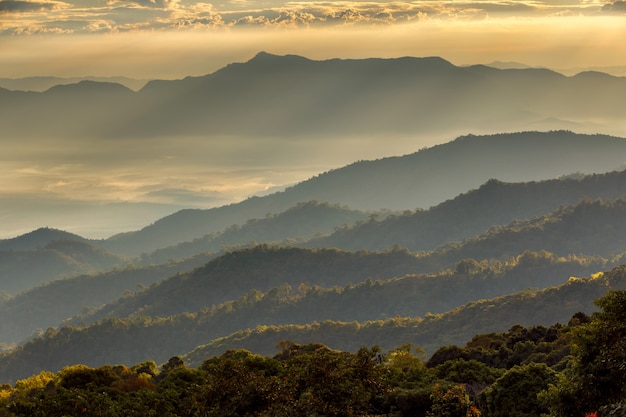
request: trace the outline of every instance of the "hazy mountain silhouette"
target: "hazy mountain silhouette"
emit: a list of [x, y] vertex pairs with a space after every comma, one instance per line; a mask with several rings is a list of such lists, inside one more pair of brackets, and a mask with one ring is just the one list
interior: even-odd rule
[[[537, 122], [544, 128], [563, 128], [564, 123], [603, 121], [609, 128], [612, 121], [622, 123], [621, 109], [626, 105], [626, 79], [610, 76], [591, 80], [586, 77], [568, 77], [546, 69], [498, 69], [481, 65], [458, 67], [438, 57], [315, 61], [292, 55], [280, 56], [261, 52], [247, 62], [231, 64], [209, 75], [169, 81], [151, 81], [137, 93], [124, 91], [110, 83], [104, 83], [111, 94], [105, 97], [83, 81], [72, 92], [76, 97], [65, 95], [61, 104], [52, 90], [26, 95], [0, 93], [0, 122], [7, 130], [29, 134], [66, 135], [71, 134], [122, 137], [169, 135], [232, 135], [284, 137], [331, 135], [413, 134], [437, 131], [489, 131], [530, 129]], [[41, 123], [22, 124], [25, 118], [34, 114]], [[61, 112], [58, 108], [67, 107], [73, 111]], [[560, 121], [547, 127], [548, 120]], [[82, 100], [91, 94], [87, 104]]]
[[115, 83], [123, 85], [131, 89], [136, 91], [143, 87], [150, 80], [140, 79], [136, 79], [125, 77], [96, 77], [92, 76], [84, 77], [73, 77], [67, 78], [44, 76], [39, 76], [35, 77], [9, 78], [0, 78], [0, 87], [10, 90], [43, 92], [55, 86], [65, 84], [75, 84], [86, 80], [90, 81]]
[[56, 240], [71, 240], [87, 242], [87, 239], [75, 234], [60, 230], [51, 228], [40, 228], [31, 232], [9, 239], [0, 240], [0, 250], [34, 250], [43, 247]]
[[161, 249], [141, 257], [141, 264], [166, 262], [171, 259], [183, 259], [199, 253], [208, 252], [218, 252], [229, 246], [253, 246], [259, 243], [275, 243], [302, 242], [318, 235], [330, 233], [336, 228], [355, 223], [368, 217], [367, 213], [329, 204], [313, 201], [304, 203], [300, 203], [280, 213], [273, 215], [268, 215], [260, 219], [250, 219], [241, 225], [233, 225], [220, 233], [213, 233], [192, 241]]
[[[577, 172], [585, 173], [604, 172], [623, 166], [626, 156], [626, 139], [602, 135], [583, 135], [565, 131], [549, 132], [528, 132], [481, 136], [465, 136], [448, 143], [421, 150], [413, 154], [370, 161], [360, 161], [344, 167], [324, 173], [277, 193], [262, 197], [253, 197], [239, 203], [207, 210], [184, 210], [165, 217], [138, 231], [115, 236], [104, 242], [104, 246], [115, 252], [136, 255], [199, 238], [207, 234], [221, 231], [234, 224], [241, 224], [251, 219], [264, 217], [268, 213], [279, 213], [299, 203], [313, 200], [335, 203], [362, 210], [378, 210], [384, 208], [395, 210], [412, 210], [430, 207], [478, 187], [490, 179], [512, 182], [520, 182], [549, 179]], [[574, 203], [566, 201], [560, 204]]]
[[383, 250], [397, 244], [412, 251], [427, 251], [451, 241], [458, 241], [481, 233], [494, 226], [508, 224], [514, 220], [521, 220], [544, 215], [562, 206], [577, 205], [583, 198], [600, 199], [612, 199], [626, 197], [626, 171], [616, 171], [608, 173], [580, 177], [518, 183], [506, 183], [492, 179], [480, 187], [426, 210], [411, 211], [400, 215], [391, 215], [383, 219], [372, 218], [368, 221], [336, 230], [331, 236], [315, 238], [303, 245], [309, 247], [335, 247], [350, 250]]
[[0, 290], [14, 294], [41, 284], [61, 278], [65, 278], [86, 273], [93, 273], [108, 270], [116, 266], [126, 265], [128, 259], [120, 255], [116, 255], [82, 240], [68, 240], [53, 240], [43, 246], [32, 249], [8, 249], [0, 250]]
[[12, 344], [21, 342], [35, 333], [60, 324], [68, 318], [100, 307], [105, 304], [115, 302], [118, 298], [142, 291], [151, 285], [175, 275], [181, 271], [188, 271], [203, 265], [212, 258], [208, 255], [192, 257], [180, 262], [154, 266], [117, 268], [107, 272], [57, 280], [26, 290], [0, 303], [0, 315], [12, 319], [0, 321], [0, 343]]
[[614, 262], [621, 262], [615, 256], [626, 252], [626, 223], [620, 220], [626, 216], [626, 200], [598, 201], [585, 200], [575, 206], [563, 207], [550, 214], [525, 221], [515, 221], [506, 226], [495, 227], [483, 235], [447, 245], [435, 251], [416, 255], [398, 248], [379, 253], [357, 252], [346, 252], [335, 249], [308, 250], [293, 248], [270, 248], [262, 246], [229, 253], [210, 262], [203, 268], [170, 278], [136, 296], [122, 299], [80, 320], [86, 322], [108, 317], [127, 317], [138, 314], [164, 316], [193, 311], [239, 297], [248, 289], [253, 288], [262, 291], [284, 283], [295, 285], [305, 281], [313, 285], [331, 286], [359, 282], [368, 278], [387, 278], [410, 273], [432, 273], [452, 268], [464, 259], [505, 261], [526, 251], [546, 251], [565, 257], [583, 255], [601, 256]]

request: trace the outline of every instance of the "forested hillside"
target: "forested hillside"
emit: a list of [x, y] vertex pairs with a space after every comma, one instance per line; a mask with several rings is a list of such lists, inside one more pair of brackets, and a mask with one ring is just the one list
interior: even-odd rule
[[339, 322], [327, 321], [305, 325], [261, 326], [236, 332], [229, 336], [217, 339], [185, 356], [186, 362], [192, 364], [230, 349], [244, 348], [260, 354], [272, 354], [274, 347], [282, 340], [290, 340], [301, 343], [315, 340], [337, 349], [353, 351], [361, 346], [379, 345], [385, 350], [407, 343], [419, 344], [429, 355], [441, 346], [460, 344], [479, 333], [501, 332], [518, 323], [525, 326], [559, 322], [567, 323], [571, 316], [580, 310], [589, 314], [595, 310], [594, 301], [611, 289], [626, 290], [626, 269], [622, 266], [603, 274], [596, 274], [587, 279], [574, 278], [561, 285], [535, 292], [530, 290], [496, 298], [472, 302], [443, 314], [433, 314], [420, 318], [396, 318], [363, 322]]
[[468, 258], [479, 260], [504, 260], [528, 250], [535, 251], [547, 250], [561, 256], [581, 254], [597, 255], [619, 263], [619, 258], [613, 258], [626, 251], [626, 224], [620, 220], [626, 217], [626, 200], [591, 201], [585, 200], [575, 206], [562, 208], [548, 215], [525, 221], [516, 221], [505, 227], [494, 227], [482, 236], [450, 244], [430, 253], [413, 254], [397, 247], [382, 253], [350, 252], [326, 249], [310, 250], [291, 248], [275, 248], [264, 246], [232, 252], [191, 273], [174, 277], [148, 291], [105, 308], [93, 317], [125, 317], [140, 309], [143, 314], [167, 315], [193, 310], [239, 297], [246, 289], [255, 288], [262, 291], [284, 283], [292, 285], [308, 282], [312, 285], [344, 285], [369, 279], [387, 278], [412, 273], [430, 273], [455, 267], [458, 261]]
[[506, 225], [515, 220], [522, 220], [544, 215], [561, 207], [576, 205], [584, 199], [618, 199], [626, 196], [626, 171], [615, 171], [609, 173], [548, 180], [517, 183], [506, 183], [496, 180], [490, 180], [477, 189], [469, 191], [427, 210], [409, 210], [402, 214], [393, 214], [383, 219], [372, 218], [368, 221], [362, 221], [337, 230], [330, 236], [311, 240], [305, 245], [313, 247], [335, 247], [351, 250], [383, 250], [394, 245], [399, 245], [413, 251], [428, 251], [446, 243], [458, 241], [481, 234], [493, 226]]
[[304, 249], [292, 247], [277, 247], [266, 245], [260, 245], [252, 248], [231, 251], [190, 272], [177, 274], [140, 293], [120, 299], [87, 316], [78, 317], [77, 321], [89, 322], [108, 317], [126, 317], [140, 315], [158, 316], [162, 317], [185, 312], [193, 312], [239, 298], [253, 289], [265, 292], [284, 284], [296, 287], [303, 283], [324, 287], [339, 286], [358, 283], [369, 278], [376, 279], [392, 278], [420, 271], [423, 260], [406, 250], [391, 250], [379, 253], [342, 251], [334, 249]]
[[[291, 340], [301, 343], [317, 341], [336, 349], [355, 351], [362, 346], [380, 345], [384, 350], [408, 343], [419, 345], [430, 355], [441, 346], [463, 343], [475, 334], [504, 331], [517, 323], [526, 326], [558, 322], [565, 323], [577, 311], [592, 312], [594, 299], [603, 296], [609, 289], [626, 289], [626, 269], [622, 267], [608, 272], [595, 274], [585, 279], [569, 279], [563, 284], [539, 291], [528, 290], [505, 296], [471, 302], [441, 314], [426, 313], [421, 317], [396, 317], [383, 320], [341, 321], [331, 319], [313, 321], [317, 318], [339, 316], [353, 310], [361, 317], [385, 315], [385, 310], [393, 314], [395, 308], [386, 300], [397, 298], [406, 311], [411, 309], [411, 295], [415, 304], [449, 288], [455, 280], [463, 283], [459, 289], [470, 288], [486, 277], [479, 275], [447, 278], [440, 284], [434, 276], [428, 279], [410, 278], [399, 281], [373, 283], [333, 290], [315, 289], [303, 290], [294, 296], [285, 286], [263, 294], [255, 290], [240, 299], [210, 309], [164, 318], [139, 317], [132, 319], [109, 319], [88, 328], [66, 327], [57, 330], [49, 329], [43, 336], [25, 344], [0, 359], [0, 377], [5, 380], [15, 380], [43, 370], [57, 371], [76, 362], [92, 366], [104, 363], [134, 363], [152, 359], [161, 362], [186, 348], [201, 344], [203, 340], [215, 340], [189, 354], [184, 360], [195, 366], [208, 357], [221, 354], [224, 350], [245, 348], [260, 354], [271, 355], [281, 340]], [[492, 281], [510, 279], [521, 272], [512, 267], [511, 277], [505, 273]], [[227, 337], [217, 337], [229, 332], [229, 328], [243, 328]], [[345, 300], [344, 313], [337, 309]], [[304, 323], [278, 325], [264, 323]], [[399, 295], [408, 291], [409, 296]]]
[[41, 334], [49, 327], [56, 327], [66, 320], [80, 313], [85, 314], [115, 300], [144, 290], [150, 286], [174, 275], [183, 270], [188, 271], [205, 264], [212, 257], [209, 255], [192, 257], [180, 262], [155, 266], [118, 268], [108, 272], [80, 276], [53, 281], [24, 291], [0, 303], [0, 315], [12, 319], [0, 321], [0, 344], [8, 345], [23, 342], [25, 338]]
[[250, 219], [241, 225], [237, 224], [231, 226], [222, 232], [210, 234], [192, 241], [161, 249], [141, 256], [141, 263], [162, 263], [174, 259], [183, 259], [204, 252], [221, 252], [225, 247], [240, 246], [253, 246], [259, 243], [295, 243], [305, 241], [317, 235], [327, 234], [340, 227], [353, 224], [369, 217], [367, 213], [338, 206], [314, 201], [300, 203], [278, 214], [267, 214], [264, 218]]
[[130, 260], [123, 256], [111, 253], [104, 249], [95, 246], [81, 239], [82, 240], [55, 240], [34, 249], [12, 249], [0, 250], [0, 290], [14, 294], [44, 283], [81, 274], [102, 272], [117, 266], [123, 268]]
[[[235, 224], [241, 225], [251, 219], [262, 219], [269, 213], [278, 214], [300, 203], [313, 200], [344, 205], [354, 210], [407, 210], [426, 209], [479, 187], [491, 179], [509, 182], [525, 182], [551, 179], [578, 172], [582, 174], [602, 173], [623, 168], [626, 149], [626, 139], [602, 135], [582, 135], [567, 131], [549, 132], [523, 132], [481, 136], [469, 135], [404, 156], [357, 162], [316, 176], [276, 193], [261, 197], [252, 197], [235, 204], [204, 210], [184, 210], [165, 217], [138, 231], [114, 236], [101, 243], [110, 251], [134, 256], [199, 238], [211, 233], [218, 233]], [[573, 204], [584, 195], [574, 190], [567, 192], [557, 191], [553, 199], [547, 186], [540, 200], [546, 199], [545, 207], [527, 202], [521, 205], [521, 211], [509, 212], [509, 220], [525, 214], [538, 215], [538, 210], [554, 210], [560, 205]], [[606, 188], [598, 178], [600, 190], [608, 193], [607, 198], [624, 197], [616, 190], [621, 186], [607, 178]], [[593, 179], [579, 188], [590, 190]], [[529, 192], [520, 187], [520, 201]], [[444, 239], [455, 238], [444, 230]], [[471, 229], [464, 233], [478, 233], [483, 230]], [[568, 184], [565, 188], [577, 188], [576, 184]], [[588, 191], [594, 196], [602, 191]], [[556, 201], [561, 195], [566, 201]], [[498, 221], [508, 221], [503, 215]]]
[[[358, 162], [317, 176], [274, 194], [208, 210], [184, 210], [158, 220], [144, 229], [94, 241], [56, 229], [44, 228], [0, 243], [0, 381], [13, 384], [0, 386], [0, 416], [95, 416], [150, 415], [156, 410], [170, 417], [190, 414], [271, 416], [330, 415], [444, 416], [450, 401], [463, 408], [458, 417], [591, 417], [609, 416], [626, 401], [626, 383], [613, 368], [608, 379], [622, 383], [617, 390], [602, 378], [600, 391], [585, 375], [604, 375], [603, 364], [616, 362], [623, 371], [623, 348], [600, 336], [619, 330], [620, 313], [622, 290], [626, 290], [626, 139], [557, 131], [459, 137], [454, 141], [400, 157]], [[107, 94], [106, 86], [90, 84], [56, 89], [47, 95]], [[321, 382], [339, 393], [323, 404], [314, 402], [315, 384]], [[143, 94], [172, 94], [167, 84], [153, 83]], [[376, 383], [359, 385], [365, 372]], [[134, 94], [122, 89], [107, 97]], [[338, 366], [323, 367], [324, 359]], [[522, 400], [511, 401], [510, 392]]]

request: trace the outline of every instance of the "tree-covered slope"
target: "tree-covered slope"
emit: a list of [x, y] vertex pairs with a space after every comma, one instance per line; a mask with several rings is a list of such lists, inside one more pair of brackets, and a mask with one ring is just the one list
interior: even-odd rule
[[461, 257], [478, 258], [498, 258], [518, 253], [522, 250], [546, 250], [560, 255], [577, 254], [596, 255], [609, 257], [626, 252], [626, 199], [610, 200], [585, 200], [574, 206], [562, 207], [550, 214], [524, 221], [515, 221], [508, 225], [493, 228], [483, 235], [447, 245], [437, 252], [434, 257], [440, 256], [440, 262], [445, 263]]
[[14, 294], [50, 281], [82, 274], [99, 272], [108, 270], [116, 266], [125, 266], [129, 259], [95, 246], [88, 242], [81, 240], [56, 240], [48, 243], [44, 246], [33, 249], [16, 250], [10, 249], [0, 251], [0, 289], [7, 292]]
[[536, 292], [526, 291], [506, 296], [472, 302], [444, 314], [427, 316], [423, 318], [394, 318], [363, 323], [355, 322], [338, 322], [328, 321], [304, 325], [262, 326], [237, 332], [227, 337], [217, 339], [206, 345], [202, 346], [185, 356], [185, 361], [191, 365], [229, 349], [247, 349], [257, 353], [270, 355], [275, 352], [277, 344], [284, 340], [291, 340], [298, 343], [306, 343], [314, 340], [334, 348], [353, 351], [363, 346], [377, 345], [386, 350], [406, 343], [418, 344], [428, 353], [432, 353], [441, 346], [462, 344], [477, 334], [504, 331], [517, 324], [525, 326], [538, 325], [549, 325], [556, 322], [567, 323], [572, 316], [579, 311], [589, 314], [596, 309], [593, 301], [612, 289], [626, 290], [626, 267], [622, 266], [603, 274], [596, 274], [587, 279], [573, 278], [563, 285]]
[[209, 255], [191, 257], [181, 262], [154, 266], [117, 268], [107, 272], [56, 280], [24, 291], [8, 299], [0, 305], [0, 315], [12, 319], [0, 321], [0, 343], [9, 345], [21, 342], [26, 338], [44, 332], [46, 328], [59, 326], [63, 321], [79, 314], [85, 314], [115, 300], [143, 290], [153, 284], [177, 274], [178, 272], [191, 270], [204, 264], [210, 259]]
[[[15, 372], [38, 372], [37, 369], [56, 369], [77, 362], [93, 365], [105, 363], [128, 363], [152, 359], [162, 362], [175, 355], [192, 350], [196, 346], [244, 329], [275, 329], [292, 325], [301, 330], [313, 322], [324, 323], [331, 328], [345, 329], [345, 321], [358, 328], [369, 326], [368, 322], [394, 317], [398, 318], [395, 323], [417, 323], [423, 321], [418, 316], [425, 316], [427, 322], [440, 314], [476, 299], [489, 298], [532, 286], [545, 286], [564, 283], [573, 272], [594, 271], [603, 267], [606, 263], [584, 259], [560, 259], [545, 253], [533, 254], [527, 253], [507, 264], [499, 263], [474, 270], [472, 274], [456, 272], [427, 276], [413, 276], [332, 288], [313, 287], [304, 283], [296, 289], [284, 284], [265, 293], [253, 290], [235, 300], [191, 313], [180, 314], [169, 317], [151, 317], [139, 315], [129, 319], [111, 318], [87, 327], [64, 327], [57, 330], [50, 329], [43, 335], [6, 354], [0, 362], [0, 369], [7, 369], [8, 375], [15, 376]], [[427, 340], [429, 349], [442, 338], [451, 337], [460, 329], [439, 327], [440, 334]], [[378, 321], [381, 332], [377, 342], [389, 346], [386, 331]], [[481, 325], [498, 327], [497, 316], [489, 316]], [[467, 326], [471, 331], [473, 324], [468, 322], [451, 326]]]
[[563, 256], [583, 254], [596, 255], [609, 259], [626, 251], [626, 222], [621, 221], [626, 217], [626, 200], [589, 201], [585, 200], [576, 206], [564, 207], [548, 215], [525, 221], [516, 221], [507, 226], [493, 228], [486, 234], [459, 242], [449, 244], [432, 252], [416, 254], [397, 248], [381, 252], [351, 252], [334, 249], [303, 249], [291, 247], [272, 247], [265, 245], [231, 252], [190, 273], [177, 275], [144, 292], [109, 305], [82, 320], [91, 321], [106, 317], [126, 317], [133, 314], [143, 314], [164, 316], [196, 310], [236, 298], [252, 288], [265, 291], [284, 283], [292, 285], [308, 282], [312, 285], [330, 286], [357, 283], [367, 279], [390, 278], [412, 273], [432, 273], [454, 267], [461, 260], [471, 258], [479, 261], [493, 259], [504, 260], [528, 250], [535, 251], [545, 250]]
[[[341, 204], [357, 210], [406, 210], [425, 209], [476, 188], [491, 179], [509, 182], [522, 182], [551, 179], [579, 171], [586, 174], [607, 172], [622, 167], [626, 158], [626, 139], [602, 135], [583, 135], [565, 131], [549, 132], [526, 132], [481, 136], [470, 135], [408, 155], [369, 161], [361, 161], [316, 176], [277, 193], [262, 197], [253, 197], [236, 204], [204, 210], [184, 210], [163, 218], [140, 230], [112, 237], [104, 242], [105, 247], [119, 253], [138, 255], [219, 232], [235, 224], [242, 224], [251, 219], [263, 218], [268, 213], [280, 213], [299, 203], [313, 200]], [[555, 201], [549, 196], [543, 196], [553, 205], [544, 209], [553, 209], [562, 204], [573, 204], [572, 200], [561, 202]], [[524, 215], [522, 211], [510, 214], [515, 216]]]
[[143, 292], [119, 300], [110, 304], [88, 316], [76, 318], [80, 321], [92, 321], [107, 317], [126, 317], [136, 315], [146, 315], [166, 317], [176, 313], [192, 312], [241, 297], [252, 289], [264, 292], [283, 284], [297, 286], [304, 282], [325, 287], [358, 283], [368, 278], [381, 279], [401, 276], [410, 273], [419, 272], [423, 261], [411, 253], [401, 250], [391, 250], [383, 253], [365, 252], [351, 252], [332, 249], [304, 249], [292, 247], [277, 247], [266, 245], [259, 246], [228, 252], [191, 272], [180, 273], [159, 283]]
[[313, 247], [335, 247], [351, 250], [383, 250], [394, 245], [399, 245], [413, 251], [427, 251], [449, 242], [459, 241], [482, 233], [493, 226], [506, 225], [517, 219], [522, 220], [544, 215], [556, 210], [560, 207], [578, 204], [583, 198], [600, 199], [616, 199], [626, 197], [626, 171], [613, 171], [613, 172], [578, 177], [516, 183], [506, 183], [496, 180], [491, 180], [474, 190], [469, 191], [427, 210], [408, 211], [400, 215], [391, 215], [384, 219], [371, 219], [336, 230], [332, 235], [311, 240], [305, 245]]
[[232, 225], [222, 232], [210, 234], [192, 241], [157, 250], [141, 257], [141, 263], [159, 263], [166, 262], [171, 259], [183, 259], [204, 252], [219, 252], [226, 247], [252, 245], [259, 243], [270, 243], [288, 240], [294, 242], [307, 240], [317, 235], [328, 234], [338, 227], [353, 224], [368, 217], [367, 213], [338, 206], [314, 201], [297, 204], [281, 213], [275, 214], [268, 213], [264, 218], [250, 219], [243, 224]]

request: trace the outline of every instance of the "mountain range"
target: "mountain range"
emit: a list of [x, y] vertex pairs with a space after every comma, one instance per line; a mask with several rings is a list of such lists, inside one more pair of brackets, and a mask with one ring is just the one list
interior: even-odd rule
[[[626, 223], [626, 139], [611, 135], [575, 133], [569, 130], [526, 130], [515, 133], [471, 134], [406, 155], [357, 162], [322, 173], [281, 191], [210, 209], [185, 209], [162, 218], [145, 227], [101, 239], [91, 239], [46, 227], [0, 242], [0, 345], [0, 382], [11, 382], [44, 370], [55, 371], [78, 362], [93, 366], [154, 360], [162, 362], [175, 355], [194, 365], [231, 347], [271, 355], [280, 341], [321, 342], [333, 348], [352, 350], [375, 343], [388, 350], [405, 343], [420, 344], [428, 354], [445, 345], [464, 343], [477, 333], [504, 331], [512, 325], [548, 325], [566, 321], [578, 312], [592, 313], [594, 299], [613, 289], [625, 289]], [[55, 86], [43, 92], [0, 90], [0, 125], [7, 137], [72, 137], [110, 141], [131, 137], [145, 141], [194, 135], [211, 140], [261, 140], [272, 136], [286, 141], [312, 140], [339, 141], [344, 137], [415, 135], [436, 131], [515, 131], [530, 126], [620, 125], [626, 90], [625, 79], [589, 72], [569, 77], [544, 69], [498, 69], [482, 66], [457, 67], [439, 58], [417, 58], [313, 61], [299, 56], [276, 56], [261, 52], [248, 62], [232, 64], [212, 74], [173, 81], [151, 81], [137, 92], [117, 83], [88, 81]]]
[[[626, 79], [601, 73], [585, 72], [570, 77], [545, 69], [498, 69], [480, 65], [459, 68], [439, 57], [316, 61], [295, 55], [277, 56], [262, 52], [245, 63], [233, 63], [211, 74], [179, 80], [152, 80], [137, 92], [117, 84], [86, 81], [71, 85], [60, 85], [41, 93], [0, 90], [0, 123], [6, 132], [21, 135], [92, 135], [110, 137], [140, 137], [195, 135], [212, 136], [285, 137], [424, 133], [436, 131], [457, 132], [461, 129], [474, 132], [583, 127], [582, 123], [609, 130], [611, 123], [622, 124], [621, 108], [625, 106]], [[40, 123], [25, 123], [35, 113]]]
[[[356, 210], [375, 211], [385, 209], [395, 211], [425, 209], [477, 188], [491, 179], [512, 182], [527, 182], [554, 178], [574, 173], [591, 174], [623, 169], [626, 152], [626, 139], [603, 135], [584, 135], [566, 131], [549, 132], [526, 132], [480, 136], [464, 136], [448, 143], [421, 150], [409, 155], [356, 162], [347, 166], [326, 172], [290, 187], [283, 191], [261, 197], [252, 197], [241, 202], [210, 209], [187, 209], [167, 216], [140, 230], [111, 237], [102, 243], [104, 247], [114, 252], [135, 255], [199, 238], [210, 233], [220, 232], [234, 224], [241, 224], [250, 219], [261, 218], [270, 213], [280, 213], [297, 204], [314, 200], [344, 205]], [[557, 204], [574, 204], [576, 200], [570, 200]], [[543, 207], [548, 211], [559, 206]]]

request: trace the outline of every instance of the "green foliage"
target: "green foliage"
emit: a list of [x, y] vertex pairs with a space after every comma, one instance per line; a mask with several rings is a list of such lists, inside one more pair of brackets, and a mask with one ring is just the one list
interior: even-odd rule
[[530, 363], [526, 365], [516, 365], [508, 371], [480, 394], [480, 404], [484, 417], [537, 417], [548, 411], [543, 402], [538, 399], [537, 395], [551, 384], [557, 383], [556, 372], [543, 364]]
[[[626, 402], [626, 376], [624, 372], [626, 361], [626, 290], [609, 292], [595, 303], [603, 310], [593, 313], [591, 322], [579, 326], [575, 333], [573, 354], [575, 358], [571, 369], [566, 370], [565, 376], [544, 393], [544, 400], [550, 405], [553, 416], [579, 416], [598, 411], [601, 407]], [[626, 266], [607, 273], [609, 280], [617, 279], [619, 275], [626, 275]]]
[[[536, 325], [532, 330], [510, 327], [511, 336], [500, 337], [486, 336], [496, 328], [506, 329], [517, 323], [525, 326], [548, 320], [565, 323], [578, 311], [592, 312], [594, 298], [605, 293], [608, 288], [624, 286], [624, 277], [609, 273], [595, 275], [588, 279], [574, 279], [563, 285], [537, 292], [525, 291], [512, 295], [470, 303], [443, 314], [426, 314], [424, 318], [395, 318], [398, 311], [416, 315], [443, 299], [456, 304], [459, 294], [450, 295], [450, 286], [455, 284], [461, 293], [487, 289], [520, 276], [521, 271], [515, 267], [487, 278], [483, 273], [467, 276], [452, 273], [433, 276], [412, 276], [384, 281], [370, 281], [341, 288], [323, 288], [303, 285], [296, 291], [292, 285], [282, 285], [266, 293], [251, 291], [238, 299], [198, 311], [169, 317], [155, 318], [139, 315], [131, 319], [107, 319], [93, 326], [53, 329], [0, 358], [0, 375], [7, 380], [21, 379], [40, 371], [37, 364], [42, 362], [53, 372], [78, 361], [92, 367], [102, 363], [137, 363], [152, 358], [161, 364], [181, 352], [188, 352], [202, 344], [200, 349], [184, 359], [195, 367], [206, 357], [215, 356], [228, 349], [239, 349], [244, 346], [258, 354], [271, 354], [274, 346], [282, 340], [317, 341], [337, 349], [354, 350], [362, 346], [380, 345], [385, 350], [408, 343], [419, 345], [429, 354], [442, 345], [464, 343], [475, 334], [484, 334], [456, 358], [481, 360], [491, 366], [506, 367], [523, 363], [530, 354], [534, 355], [532, 360], [554, 366], [569, 356], [568, 335], [554, 326], [548, 328]], [[339, 321], [350, 316], [357, 316], [361, 321]], [[558, 343], [559, 349], [551, 349], [552, 342]], [[390, 254], [391, 258], [406, 255]], [[441, 363], [456, 356], [450, 355]], [[380, 320], [380, 316], [394, 317]], [[200, 286], [195, 292], [204, 292]]]
[[473, 405], [463, 385], [457, 385], [445, 390], [436, 384], [431, 395], [432, 405], [431, 410], [427, 415], [430, 417], [479, 417], [481, 414], [477, 407]]

